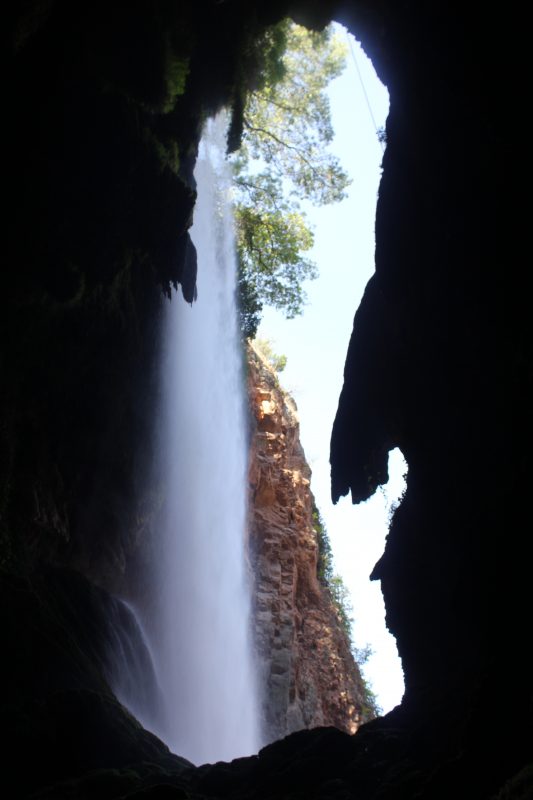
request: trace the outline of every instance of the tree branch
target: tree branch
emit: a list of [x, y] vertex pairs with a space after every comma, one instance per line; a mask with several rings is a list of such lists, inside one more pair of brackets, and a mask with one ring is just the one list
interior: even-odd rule
[[270, 138], [278, 144], [288, 150], [295, 152], [297, 156], [313, 173], [319, 182], [326, 186], [328, 185], [328, 181], [324, 177], [322, 173], [303, 155], [299, 148], [283, 140], [271, 131], [265, 129], [261, 127], [253, 126], [244, 116], [243, 120], [244, 126], [250, 131], [254, 133], [261, 133]]

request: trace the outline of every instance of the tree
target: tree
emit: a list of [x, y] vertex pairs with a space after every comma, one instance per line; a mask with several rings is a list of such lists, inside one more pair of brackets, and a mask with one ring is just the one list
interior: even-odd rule
[[332, 79], [341, 73], [345, 64], [346, 48], [330, 26], [321, 32], [311, 31], [286, 20], [273, 28], [263, 43], [266, 53], [254, 85], [248, 87], [240, 121], [241, 147], [233, 157], [239, 280], [243, 334], [253, 336], [258, 326], [263, 305], [268, 304], [284, 311], [288, 318], [301, 313], [306, 298], [302, 282], [317, 276], [316, 266], [306, 255], [313, 245], [313, 234], [300, 203], [303, 199], [319, 206], [342, 200], [350, 181], [337, 159], [326, 149], [333, 137], [329, 101], [325, 90]]
[[272, 341], [268, 339], [260, 338], [255, 338], [254, 343], [256, 348], [265, 358], [273, 369], [278, 373], [282, 372], [285, 368], [287, 363], [287, 357], [283, 354], [279, 355], [275, 353]]

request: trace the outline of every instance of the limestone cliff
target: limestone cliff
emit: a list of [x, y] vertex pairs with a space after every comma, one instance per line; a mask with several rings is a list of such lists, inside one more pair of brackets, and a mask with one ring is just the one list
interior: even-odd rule
[[318, 544], [313, 522], [314, 499], [310, 487], [311, 472], [299, 439], [299, 424], [294, 401], [279, 385], [276, 372], [258, 350], [251, 345], [248, 349], [248, 389], [251, 412], [250, 505], [250, 549], [255, 585], [254, 620], [264, 698], [265, 734], [269, 740], [300, 729], [329, 724], [353, 734], [367, 714], [364, 685], [328, 589], [319, 582], [317, 575]]

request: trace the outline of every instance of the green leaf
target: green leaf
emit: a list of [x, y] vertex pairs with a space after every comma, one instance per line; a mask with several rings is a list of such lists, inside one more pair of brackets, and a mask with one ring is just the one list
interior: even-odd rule
[[337, 159], [327, 148], [333, 137], [329, 102], [326, 91], [331, 80], [341, 73], [345, 64], [346, 48], [330, 27], [321, 32], [311, 31], [286, 20], [264, 32], [256, 46], [266, 48], [254, 79], [249, 79], [242, 121], [243, 132], [240, 150], [233, 156], [237, 238], [242, 309], [257, 315], [262, 305], [270, 305], [283, 311], [289, 319], [302, 312], [306, 297], [302, 283], [317, 276], [316, 265], [305, 256], [313, 244], [313, 233], [299, 204], [304, 200], [320, 206], [343, 200], [350, 180]]

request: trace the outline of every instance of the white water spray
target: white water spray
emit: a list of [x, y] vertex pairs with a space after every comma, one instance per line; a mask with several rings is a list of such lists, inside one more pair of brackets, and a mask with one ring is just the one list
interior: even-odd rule
[[245, 387], [236, 311], [236, 268], [232, 218], [228, 197], [230, 184], [229, 169], [224, 160], [225, 118], [207, 122], [195, 172], [199, 192], [191, 235], [198, 252], [198, 300], [190, 307], [177, 297], [169, 305], [166, 318], [160, 457], [167, 495], [154, 558], [156, 591], [154, 606], [145, 624], [164, 701], [164, 719], [151, 720], [151, 713], [140, 714], [142, 721], [177, 753], [196, 763], [236, 758], [256, 752], [259, 746], [257, 690], [250, 632], [250, 601], [245, 552], [247, 465]]

